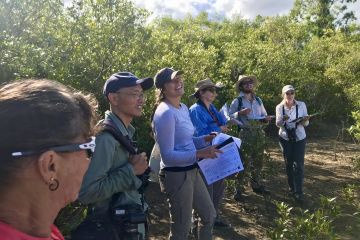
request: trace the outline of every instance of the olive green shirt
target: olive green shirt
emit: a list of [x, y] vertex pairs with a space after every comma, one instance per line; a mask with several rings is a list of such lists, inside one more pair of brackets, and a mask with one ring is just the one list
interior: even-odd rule
[[[121, 192], [116, 205], [136, 203], [141, 205], [141, 196], [137, 190], [143, 182], [134, 174], [133, 166], [128, 162], [129, 154], [125, 148], [108, 132], [101, 132], [96, 138], [96, 147], [87, 172], [84, 177], [79, 196], [79, 201], [86, 204], [91, 204], [95, 213], [101, 213], [108, 210], [109, 205], [112, 199], [113, 194]], [[124, 136], [128, 135], [130, 139], [132, 139], [135, 131], [134, 127], [130, 125], [127, 129], [122, 122], [110, 111], [105, 112], [105, 119], [110, 118], [113, 123], [115, 124]]]

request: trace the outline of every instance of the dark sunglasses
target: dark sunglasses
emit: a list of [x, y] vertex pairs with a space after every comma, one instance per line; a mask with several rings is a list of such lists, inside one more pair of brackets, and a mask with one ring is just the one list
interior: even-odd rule
[[212, 88], [214, 87], [210, 88], [206, 88], [202, 91], [211, 91], [209, 92], [215, 93], [216, 92], [216, 88]]
[[296, 93], [293, 91], [290, 91], [286, 92], [286, 95], [294, 95]]
[[245, 81], [245, 83], [244, 81], [242, 85], [249, 85], [253, 84], [253, 81]]
[[42, 150], [28, 151], [22, 151], [12, 152], [11, 155], [13, 157], [21, 157], [34, 155], [45, 152], [51, 150], [57, 152], [74, 152], [84, 150], [86, 150], [87, 156], [90, 159], [92, 155], [95, 150], [95, 145], [96, 147], [95, 140], [96, 139], [94, 136], [89, 139], [89, 142], [84, 143], [80, 144], [71, 144], [58, 146], [50, 147], [47, 148]]

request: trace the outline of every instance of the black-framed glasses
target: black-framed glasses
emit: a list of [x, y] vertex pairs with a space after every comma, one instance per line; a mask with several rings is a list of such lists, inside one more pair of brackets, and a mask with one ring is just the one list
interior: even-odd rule
[[295, 93], [295, 91], [290, 91], [286, 92], [286, 95], [294, 95]]
[[93, 135], [89, 140], [90, 141], [85, 143], [79, 144], [72, 144], [56, 146], [47, 148], [42, 150], [26, 151], [20, 151], [12, 152], [11, 155], [13, 157], [20, 157], [29, 156], [45, 152], [51, 150], [57, 152], [74, 152], [84, 150], [86, 150], [88, 158], [91, 158], [92, 155], [95, 150], [95, 145], [96, 147], [95, 140], [96, 139]]
[[142, 92], [141, 93], [137, 93], [133, 92], [133, 93], [119, 91], [117, 92], [113, 92], [115, 93], [119, 93], [127, 95], [137, 100], [141, 100], [140, 99], [144, 100], [146, 99], [146, 95]]

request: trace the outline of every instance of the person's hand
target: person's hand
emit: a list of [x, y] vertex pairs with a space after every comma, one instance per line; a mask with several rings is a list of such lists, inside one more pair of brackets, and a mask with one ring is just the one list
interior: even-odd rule
[[271, 120], [272, 119], [271, 116], [266, 116], [265, 119], [268, 124]]
[[285, 116], [284, 114], [282, 120], [285, 121], [287, 121], [289, 118], [289, 116], [285, 114]]
[[210, 142], [217, 136], [217, 132], [212, 132], [208, 135], [205, 135], [204, 138], [205, 142]]
[[303, 124], [305, 124], [310, 118], [310, 116], [304, 116], [301, 122]]
[[197, 149], [196, 155], [197, 159], [208, 158], [215, 158], [217, 157], [217, 153], [222, 154], [220, 153], [224, 153], [222, 151], [216, 148], [219, 145], [214, 145], [198, 150]]
[[245, 108], [239, 111], [238, 112], [239, 115], [248, 115], [251, 111], [251, 109], [249, 108]]
[[129, 158], [129, 162], [133, 167], [135, 175], [139, 175], [143, 174], [148, 167], [147, 157], [145, 152], [142, 152], [142, 153], [135, 155], [131, 155]]
[[230, 130], [229, 129], [227, 125], [223, 125], [225, 126], [220, 126], [221, 132], [226, 133]]

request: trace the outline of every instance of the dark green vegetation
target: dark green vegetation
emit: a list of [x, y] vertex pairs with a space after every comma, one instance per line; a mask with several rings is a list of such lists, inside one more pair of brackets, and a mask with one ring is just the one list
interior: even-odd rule
[[[148, 12], [137, 8], [130, 2], [125, 0], [89, 0], [75, 1], [71, 8], [65, 10], [61, 0], [0, 0], [0, 83], [23, 78], [47, 78], [56, 80], [79, 89], [93, 93], [100, 102], [99, 111], [101, 115], [108, 107], [101, 93], [104, 82], [112, 73], [120, 71], [130, 71], [141, 77], [155, 75], [156, 71], [165, 66], [172, 66], [176, 69], [184, 69], [186, 96], [193, 92], [194, 82], [207, 77], [225, 84], [225, 89], [219, 95], [218, 106], [235, 98], [234, 84], [239, 74], [252, 74], [257, 76], [260, 81], [257, 92], [262, 97], [269, 114], [274, 114], [276, 104], [281, 100], [280, 94], [282, 86], [286, 84], [293, 84], [297, 90], [297, 98], [306, 102], [309, 113], [322, 112], [312, 124], [309, 130], [312, 136], [319, 136], [328, 133], [343, 135], [343, 131], [352, 125], [351, 132], [356, 140], [360, 138], [360, 25], [352, 22], [353, 14], [346, 9], [346, 3], [357, 0], [296, 0], [293, 10], [288, 16], [276, 17], [258, 17], [252, 21], [236, 18], [219, 21], [210, 21], [206, 13], [180, 20], [165, 18], [146, 24]], [[152, 90], [148, 96], [143, 118], [135, 121], [140, 147], [149, 152], [152, 147], [153, 140], [149, 137], [150, 127], [150, 116], [153, 109], [154, 95]], [[184, 96], [183, 101], [189, 105], [194, 101]], [[355, 167], [359, 168], [359, 157], [353, 159]]]
[[[72, 8], [64, 9], [61, 0], [0, 0], [0, 82], [23, 78], [49, 78], [95, 94], [100, 102], [100, 113], [108, 107], [101, 93], [104, 81], [113, 73], [119, 71], [131, 71], [140, 76], [154, 76], [157, 70], [165, 66], [171, 66], [185, 71], [186, 87], [186, 96], [191, 93], [195, 82], [206, 77], [222, 82], [227, 86], [219, 98], [219, 105], [234, 98], [235, 94], [233, 86], [239, 74], [255, 74], [259, 79], [258, 92], [270, 114], [274, 113], [275, 106], [280, 100], [281, 87], [285, 84], [293, 84], [297, 89], [297, 98], [306, 101], [310, 113], [324, 112], [316, 123], [317, 133], [328, 131], [328, 123], [347, 126], [354, 121], [350, 113], [360, 109], [360, 26], [350, 22], [353, 14], [342, 7], [334, 11], [329, 11], [336, 6], [345, 6], [348, 1], [339, 0], [297, 1], [289, 15], [281, 17], [257, 17], [253, 22], [237, 18], [218, 22], [210, 21], [206, 13], [180, 20], [164, 18], [145, 25], [148, 14], [145, 10], [134, 7], [132, 3], [124, 0], [88, 0], [76, 1]], [[137, 121], [137, 125], [145, 135], [150, 131], [149, 118], [154, 100], [153, 94], [149, 94], [144, 116], [145, 120]], [[150, 151], [150, 138], [141, 138], [140, 142], [145, 150]], [[193, 99], [184, 98], [184, 103], [191, 104]]]

